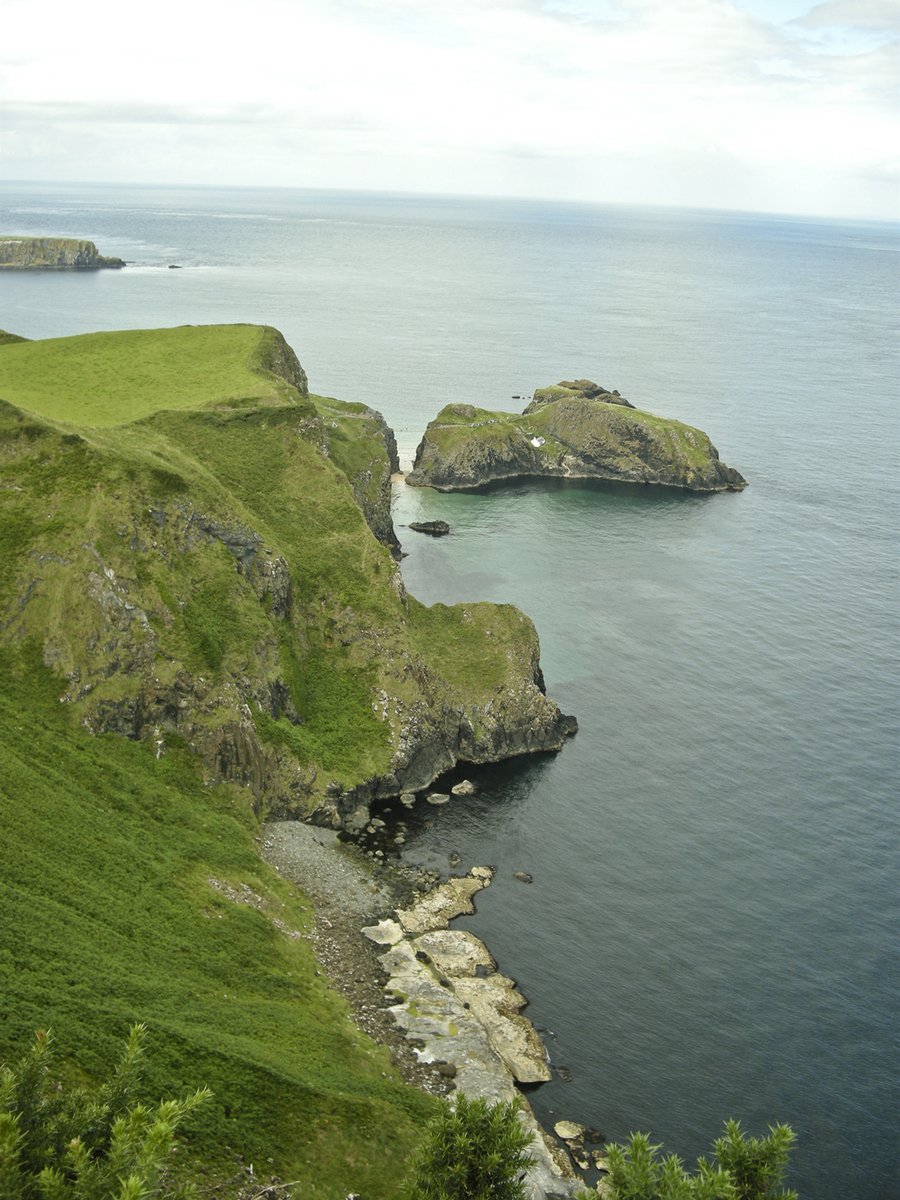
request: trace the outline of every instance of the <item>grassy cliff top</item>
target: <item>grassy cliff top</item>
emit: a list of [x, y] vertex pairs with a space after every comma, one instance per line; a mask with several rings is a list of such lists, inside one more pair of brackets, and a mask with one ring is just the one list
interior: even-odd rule
[[269, 327], [249, 325], [216, 325], [93, 333], [74, 337], [0, 344], [0, 398], [40, 416], [77, 425], [110, 427], [129, 423], [163, 410], [277, 401], [285, 393], [285, 384], [265, 368], [277, 334]]

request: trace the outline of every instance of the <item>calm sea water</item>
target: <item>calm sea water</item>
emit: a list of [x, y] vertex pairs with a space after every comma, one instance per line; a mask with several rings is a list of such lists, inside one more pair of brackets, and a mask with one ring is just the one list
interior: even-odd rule
[[[626, 208], [322, 193], [8, 185], [0, 190], [0, 232], [84, 236], [133, 263], [123, 273], [0, 276], [0, 327], [35, 338], [100, 329], [229, 321], [274, 323], [295, 347], [315, 390], [375, 405], [394, 427], [407, 462], [428, 419], [449, 400], [512, 408], [511, 396], [565, 378], [588, 376], [652, 410], [700, 425], [751, 484], [744, 494], [698, 497], [650, 489], [514, 486], [486, 495], [447, 496], [400, 488], [395, 502], [408, 588], [426, 602], [486, 599], [519, 603], [539, 627], [548, 688], [582, 728], [560, 755], [479, 770], [480, 795], [413, 815], [407, 857], [445, 868], [450, 851], [499, 868], [470, 923], [526, 992], [559, 1073], [531, 1097], [543, 1118], [578, 1118], [620, 1139], [639, 1127], [688, 1158], [704, 1151], [727, 1115], [756, 1132], [786, 1120], [801, 1136], [792, 1183], [807, 1200], [886, 1200], [900, 1196], [898, 1168], [897, 745], [898, 714], [898, 342], [892, 325], [900, 276], [897, 225]], [[447, 519], [453, 536], [433, 542], [402, 527], [421, 517]], [[530, 887], [512, 879], [518, 869], [533, 873]]]

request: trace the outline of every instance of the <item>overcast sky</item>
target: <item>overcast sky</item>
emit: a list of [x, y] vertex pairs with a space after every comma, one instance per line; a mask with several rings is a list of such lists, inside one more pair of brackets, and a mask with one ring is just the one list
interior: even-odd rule
[[900, 218], [900, 4], [895, 0], [498, 0], [160, 0], [135, 6], [116, 0], [4, 0], [0, 71], [0, 172], [5, 179], [276, 185], [531, 196]]

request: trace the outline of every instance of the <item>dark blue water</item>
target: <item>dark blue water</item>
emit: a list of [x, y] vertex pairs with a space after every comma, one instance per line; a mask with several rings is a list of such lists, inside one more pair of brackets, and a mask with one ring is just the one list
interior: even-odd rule
[[[517, 602], [538, 624], [548, 688], [582, 728], [560, 755], [481, 771], [479, 796], [415, 816], [409, 858], [445, 867], [449, 852], [500, 868], [471, 923], [526, 992], [557, 1067], [569, 1069], [531, 1097], [542, 1115], [576, 1117], [618, 1138], [639, 1127], [688, 1158], [704, 1151], [727, 1115], [760, 1133], [773, 1121], [789, 1121], [801, 1136], [793, 1182], [808, 1200], [897, 1198], [898, 824], [896, 797], [898, 715], [898, 344], [893, 323], [900, 272], [898, 226], [661, 210], [292, 192], [14, 187], [0, 194], [0, 232], [84, 235], [135, 264], [119, 274], [0, 276], [0, 327], [38, 338], [104, 328], [247, 320], [280, 326], [309, 372], [313, 390], [373, 404], [386, 414], [408, 459], [428, 419], [449, 399], [512, 408], [511, 396], [568, 377], [588, 376], [651, 409], [702, 426], [751, 484], [744, 494], [698, 497], [650, 489], [516, 486], [481, 497], [399, 489], [395, 521], [445, 517], [454, 534], [436, 542], [402, 529], [407, 587], [424, 600], [490, 599]], [[534, 874], [530, 887], [511, 878], [516, 869]]]

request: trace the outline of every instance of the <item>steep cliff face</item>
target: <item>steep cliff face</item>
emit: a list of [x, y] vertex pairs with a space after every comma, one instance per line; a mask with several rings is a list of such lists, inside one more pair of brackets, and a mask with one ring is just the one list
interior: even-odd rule
[[747, 483], [737, 471], [722, 462], [707, 435], [698, 429], [636, 409], [621, 397], [583, 379], [540, 390], [522, 415], [484, 410], [460, 404], [446, 406], [429, 425], [418, 448], [413, 470], [407, 477], [407, 484], [447, 490], [471, 489], [497, 480], [540, 476], [600, 479], [666, 485], [697, 491], [741, 490]]
[[372, 531], [381, 543], [389, 547], [394, 557], [399, 557], [400, 547], [391, 516], [391, 475], [399, 471], [399, 459], [395, 436], [380, 413], [360, 403], [348, 403], [317, 396], [312, 398], [323, 423], [326, 452], [347, 477], [357, 501]]
[[91, 270], [103, 268], [120, 268], [125, 266], [124, 260], [101, 255], [93, 241], [63, 238], [0, 237], [0, 269], [81, 270]]
[[[73, 354], [96, 358], [95, 424], [77, 425], [78, 402], [40, 398], [44, 381], [63, 378], [58, 371], [42, 372], [41, 343], [0, 347], [3, 394], [22, 405], [0, 403], [0, 645], [39, 645], [44, 662], [60, 676], [60, 697], [89, 729], [148, 740], [162, 756], [173, 737], [196, 750], [209, 780], [230, 780], [250, 788], [259, 806], [336, 825], [356, 818], [370, 799], [424, 786], [459, 759], [486, 761], [520, 753], [558, 748], [575, 726], [543, 693], [535, 630], [517, 609], [488, 605], [426, 608], [407, 595], [390, 550], [392, 530], [383, 498], [395, 451], [378, 413], [304, 395], [305, 375], [275, 331], [260, 329], [249, 353], [248, 384], [242, 384], [252, 328], [159, 331], [161, 380], [183, 376], [201, 344], [223, 357], [231, 344], [240, 362], [221, 399], [197, 409], [162, 385], [155, 404], [145, 376], [152, 365], [151, 345], [131, 332], [71, 339]], [[127, 357], [139, 345], [144, 376], [137, 408]], [[121, 383], [132, 407], [116, 399], [115, 377], [98, 371], [122, 352]], [[15, 371], [3, 372], [3, 356], [16, 354]], [[69, 413], [65, 423], [41, 412]]]

